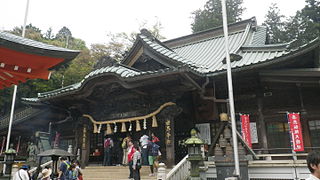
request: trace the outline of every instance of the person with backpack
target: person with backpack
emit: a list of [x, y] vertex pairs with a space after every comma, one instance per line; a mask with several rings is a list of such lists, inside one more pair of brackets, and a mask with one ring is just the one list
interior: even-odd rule
[[79, 180], [78, 177], [78, 171], [77, 173], [75, 164], [71, 164], [69, 168], [68, 169], [67, 173], [65, 177], [65, 180]]
[[113, 165], [111, 164], [112, 150], [113, 145], [114, 147], [113, 140], [111, 138], [106, 136], [106, 138], [104, 142], [104, 157], [103, 166], [109, 166]]
[[133, 179], [136, 180], [140, 180], [140, 171], [142, 163], [141, 155], [140, 150], [140, 148], [137, 142], [135, 144], [134, 142], [134, 147], [135, 151], [133, 155], [132, 165], [133, 171]]
[[58, 170], [58, 178], [56, 179], [61, 180], [66, 180], [66, 176], [68, 172], [68, 170], [70, 167], [70, 162], [66, 160], [68, 159], [65, 157], [61, 157], [60, 159], [61, 161], [60, 166]]
[[159, 155], [159, 150], [160, 146], [153, 142], [152, 143], [152, 139], [151, 138], [148, 144], [148, 158], [151, 174], [150, 172], [149, 176], [153, 176], [155, 175], [154, 172], [154, 163], [157, 158]]

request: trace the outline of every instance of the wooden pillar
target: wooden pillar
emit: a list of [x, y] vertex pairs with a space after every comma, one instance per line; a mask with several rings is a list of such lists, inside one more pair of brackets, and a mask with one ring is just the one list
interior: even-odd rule
[[[258, 117], [257, 122], [258, 130], [258, 134], [259, 144], [260, 144], [262, 149], [268, 149], [268, 140], [267, 135], [266, 124], [264, 119], [263, 110], [263, 98], [260, 94], [259, 96], [258, 94], [257, 99]], [[266, 151], [262, 152], [265, 153], [269, 153]]]
[[[310, 147], [312, 146], [310, 136], [310, 132], [308, 120], [307, 112], [304, 106], [303, 96], [302, 94], [301, 85], [299, 84], [297, 84], [299, 95], [301, 107], [301, 122], [303, 135], [304, 145], [306, 147]], [[306, 149], [306, 151], [310, 151], [312, 149]]]
[[315, 49], [314, 54], [314, 60], [315, 68], [319, 68], [320, 66], [320, 51], [319, 53], [320, 49], [320, 45], [319, 47]]
[[82, 139], [81, 143], [82, 141], [81, 150], [81, 163], [83, 166], [87, 166], [88, 165], [90, 150], [90, 143], [89, 138], [90, 140], [90, 134], [88, 130], [88, 126], [85, 124], [84, 123], [82, 130]]
[[166, 156], [166, 165], [169, 167], [173, 167], [171, 166], [175, 165], [175, 148], [174, 143], [175, 139], [174, 138], [175, 134], [174, 129], [175, 129], [174, 125], [174, 121], [175, 117], [181, 113], [182, 110], [183, 109], [177, 106], [170, 106], [166, 108], [161, 112], [161, 116], [164, 121], [165, 127], [165, 138]]
[[166, 152], [167, 166], [172, 167], [175, 163], [175, 153], [174, 148], [175, 150], [174, 139], [175, 134], [174, 129], [174, 117], [170, 116], [169, 115], [165, 121], [165, 129], [166, 133], [165, 136]]

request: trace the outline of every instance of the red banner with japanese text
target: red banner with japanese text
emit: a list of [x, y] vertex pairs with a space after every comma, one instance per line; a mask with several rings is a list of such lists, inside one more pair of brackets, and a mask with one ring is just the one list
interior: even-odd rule
[[297, 152], [298, 151], [304, 151], [304, 145], [303, 138], [302, 129], [300, 121], [300, 114], [298, 113], [288, 113], [287, 116], [288, 116], [288, 120], [290, 129], [290, 133], [292, 142], [292, 145], [293, 151]]
[[248, 146], [252, 148], [251, 133], [250, 124], [250, 120], [249, 115], [241, 114], [240, 117], [241, 121], [242, 135], [243, 138], [248, 145]]

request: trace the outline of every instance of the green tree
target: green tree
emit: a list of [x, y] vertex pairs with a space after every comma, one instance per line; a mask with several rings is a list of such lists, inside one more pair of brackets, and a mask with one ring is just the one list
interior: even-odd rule
[[[222, 18], [222, 11], [221, 0], [208, 0], [205, 5], [203, 10], [199, 9], [193, 12], [193, 21], [191, 25], [192, 30], [194, 33], [197, 32], [216, 27], [222, 26], [223, 23]], [[242, 7], [243, 1], [244, 0], [227, 0], [226, 2], [227, 14], [227, 19], [228, 23], [231, 23], [236, 22], [241, 20], [241, 16], [245, 8]]]
[[295, 16], [290, 17], [285, 24], [285, 33], [284, 38], [287, 42], [292, 41], [291, 46], [293, 48], [309, 42], [314, 39], [320, 36], [320, 1], [318, 0], [306, 0], [306, 4], [304, 8], [303, 8], [299, 11], [297, 11]]
[[268, 41], [270, 44], [274, 43], [278, 43], [283, 42], [285, 38], [284, 37], [285, 30], [284, 29], [285, 21], [284, 23], [283, 19], [285, 16], [280, 14], [280, 9], [278, 8], [276, 3], [272, 3], [270, 7], [269, 8], [267, 15], [264, 17], [266, 18], [263, 24], [261, 24], [267, 27], [267, 35]]

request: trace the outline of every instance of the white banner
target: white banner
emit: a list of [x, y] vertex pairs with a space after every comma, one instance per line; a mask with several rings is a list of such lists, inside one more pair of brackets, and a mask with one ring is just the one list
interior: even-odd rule
[[251, 137], [251, 142], [254, 143], [258, 143], [258, 138], [257, 131], [256, 122], [250, 122]]
[[196, 126], [200, 132], [200, 136], [199, 138], [203, 140], [205, 144], [206, 144], [210, 145], [211, 143], [211, 138], [210, 123], [203, 123], [201, 124], [196, 124]]

